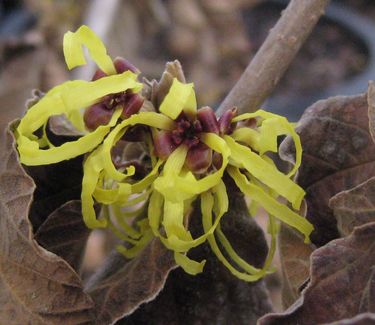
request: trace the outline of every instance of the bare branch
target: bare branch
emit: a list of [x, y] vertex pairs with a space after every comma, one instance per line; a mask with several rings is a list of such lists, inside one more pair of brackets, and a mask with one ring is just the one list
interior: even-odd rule
[[219, 115], [226, 110], [234, 106], [238, 107], [240, 113], [248, 112], [252, 112], [259, 108], [260, 106], [273, 90], [306, 39], [309, 35], [323, 13], [330, 0], [291, 0], [288, 6], [277, 23], [271, 31], [267, 38], [236, 84], [221, 104], [218, 110]]

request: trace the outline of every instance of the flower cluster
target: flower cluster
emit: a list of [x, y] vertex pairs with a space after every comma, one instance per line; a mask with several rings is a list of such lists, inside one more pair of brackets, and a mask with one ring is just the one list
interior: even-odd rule
[[[299, 209], [305, 192], [291, 180], [300, 165], [302, 152], [300, 141], [291, 124], [283, 117], [260, 110], [254, 113], [237, 115], [236, 109], [229, 110], [218, 118], [210, 107], [197, 108], [193, 84], [182, 83], [176, 77], [162, 103], [152, 111], [143, 110], [144, 99], [140, 93], [143, 83], [137, 82], [138, 70], [124, 59], [110, 59], [100, 39], [85, 25], [74, 33], [68, 32], [64, 38], [64, 55], [69, 70], [85, 63], [82, 46], [86, 46], [92, 59], [96, 62], [99, 68], [90, 82], [79, 80], [66, 82], [50, 90], [41, 100], [28, 110], [15, 131], [21, 163], [28, 165], [40, 165], [51, 164], [85, 154], [84, 173], [82, 184], [82, 212], [84, 220], [89, 228], [110, 227], [127, 245], [117, 247], [128, 259], [136, 256], [154, 236], [158, 237], [166, 247], [174, 252], [175, 260], [187, 273], [196, 274], [202, 271], [205, 261], [193, 261], [185, 255], [191, 249], [207, 241], [218, 259], [236, 276], [247, 281], [256, 281], [269, 271], [275, 247], [275, 237], [279, 220], [300, 231], [307, 241], [313, 229], [312, 225], [295, 211]], [[220, 227], [221, 219], [228, 210], [228, 195], [223, 178], [225, 172], [231, 177], [241, 192], [251, 199], [251, 212], [261, 205], [269, 215], [269, 231], [272, 236], [271, 246], [268, 257], [262, 270], [251, 266], [238, 256]], [[140, 125], [143, 133], [139, 139], [149, 160], [149, 168], [130, 161], [118, 165], [113, 155], [114, 149]], [[75, 140], [56, 147], [49, 142], [46, 132], [36, 132], [46, 129], [49, 117], [61, 114], [65, 115], [82, 136]], [[278, 151], [277, 137], [281, 135], [289, 135], [293, 138], [296, 150], [295, 165], [289, 174], [281, 173], [265, 154]], [[204, 233], [197, 238], [193, 238], [187, 226], [189, 211], [193, 202], [199, 198]], [[107, 213], [97, 216], [94, 207], [95, 201], [107, 208]], [[276, 200], [280, 196], [291, 204], [292, 209]], [[148, 209], [143, 215], [142, 209]]]

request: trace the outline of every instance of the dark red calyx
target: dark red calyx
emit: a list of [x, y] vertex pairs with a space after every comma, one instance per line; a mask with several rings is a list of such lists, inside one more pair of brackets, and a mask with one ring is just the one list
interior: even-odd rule
[[102, 78], [107, 76], [107, 74], [100, 69], [97, 69], [95, 73], [92, 78], [92, 81], [94, 81]]
[[185, 163], [185, 165], [188, 169], [196, 174], [201, 174], [205, 173], [212, 163], [212, 151], [208, 146], [203, 143], [200, 142], [200, 143], [189, 150], [187, 156]]
[[194, 147], [198, 145], [200, 142], [200, 138], [199, 140], [198, 136], [194, 136], [194, 137], [184, 139], [183, 143], [189, 148], [189, 149]]
[[223, 113], [219, 119], [219, 121], [218, 121], [220, 133], [221, 135], [228, 134], [232, 133], [235, 127], [235, 123], [232, 123], [232, 120], [237, 114], [238, 109], [235, 107], [233, 108], [228, 110]]
[[158, 131], [153, 132], [153, 139], [155, 155], [157, 155], [159, 158], [164, 159], [168, 158], [171, 153], [175, 150], [177, 146], [176, 145], [172, 140], [171, 132], [162, 130]]
[[192, 122], [187, 118], [185, 114], [182, 113], [176, 120], [176, 128], [172, 131], [171, 136], [173, 143], [177, 146], [183, 143], [190, 148], [197, 145], [200, 141], [198, 136], [202, 131], [202, 126], [200, 121], [196, 120]]
[[139, 111], [142, 107], [144, 102], [144, 98], [140, 96], [141, 95], [134, 93], [130, 93], [132, 94], [128, 94], [123, 104], [122, 103], [123, 109], [121, 117], [125, 119], [129, 117], [134, 114], [138, 113]]
[[117, 73], [119, 74], [124, 72], [126, 71], [130, 71], [138, 74], [140, 71], [129, 61], [124, 58], [120, 57], [117, 57], [113, 62]]
[[216, 117], [214, 112], [211, 107], [206, 106], [198, 110], [197, 115], [197, 117], [201, 124], [204, 132], [208, 132], [212, 133], [219, 134], [219, 125]]
[[86, 109], [84, 115], [84, 122], [87, 128], [92, 131], [94, 130], [101, 125], [107, 125], [110, 120], [113, 114], [113, 110], [108, 110], [104, 103], [101, 102], [99, 103], [94, 104]]

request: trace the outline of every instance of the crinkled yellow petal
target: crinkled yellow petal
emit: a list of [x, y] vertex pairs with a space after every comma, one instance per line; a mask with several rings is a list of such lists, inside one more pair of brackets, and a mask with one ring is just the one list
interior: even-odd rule
[[[226, 251], [229, 257], [239, 266], [245, 271], [250, 274], [254, 274], [258, 272], [263, 272], [263, 270], [258, 269], [253, 266], [249, 264], [239, 256], [232, 247], [230, 243], [224, 234], [221, 229], [220, 224], [219, 224], [216, 230], [216, 233], [221, 244]], [[223, 215], [228, 209], [229, 202], [228, 201], [228, 196], [227, 198], [225, 185], [222, 181], [218, 186], [214, 188], [213, 192], [215, 201], [214, 202], [214, 211], [216, 215], [215, 223], [220, 220]]]
[[147, 175], [141, 180], [133, 184], [132, 183], [131, 189], [132, 187], [132, 193], [139, 193], [143, 191], [152, 185], [152, 184], [157, 177], [158, 176], [159, 168], [162, 165], [163, 161], [161, 160], [159, 160], [153, 168], [148, 175]]
[[91, 57], [101, 70], [109, 75], [116, 74], [115, 68], [111, 58], [107, 54], [107, 50], [99, 37], [87, 26], [83, 25], [75, 32], [68, 32], [64, 35], [63, 46], [64, 53], [66, 64], [70, 70], [78, 66], [86, 64], [84, 53], [82, 46], [84, 45], [88, 50]]
[[139, 241], [132, 247], [131, 248], [127, 248], [121, 245], [116, 246], [117, 251], [126, 257], [126, 258], [131, 259], [137, 256], [146, 246], [151, 240], [153, 237], [152, 231], [148, 230], [149, 231], [145, 231]]
[[[221, 251], [217, 243], [214, 235], [208, 236], [208, 241], [213, 252], [217, 257], [228, 269], [232, 274], [241, 279], [245, 281], [256, 281], [260, 279], [264, 274], [264, 272], [260, 272], [256, 274], [250, 274], [239, 271], [231, 265]], [[212, 213], [214, 202], [213, 196], [210, 192], [206, 192], [201, 195], [201, 206], [203, 221], [203, 228], [206, 233], [212, 226]]]
[[[225, 185], [221, 180], [212, 190], [217, 197], [218, 209], [218, 216], [212, 226], [202, 235], [195, 239], [191, 239], [190, 233], [188, 233], [190, 237], [184, 236], [184, 234], [172, 233], [167, 232], [168, 238], [163, 237], [158, 235], [166, 246], [171, 249], [178, 252], [186, 252], [192, 248], [196, 247], [202, 244], [207, 240], [208, 236], [212, 235], [220, 224], [221, 218], [228, 209], [228, 199]], [[165, 215], [164, 218], [165, 221]]]
[[110, 218], [108, 218], [108, 229], [111, 230], [116, 237], [121, 240], [132, 245], [137, 245], [139, 241], [139, 239], [135, 239], [130, 237], [122, 232], [118, 227], [118, 226], [114, 224]]
[[83, 169], [84, 173], [82, 183], [82, 190], [81, 194], [82, 206], [82, 213], [84, 221], [87, 226], [92, 229], [97, 228], [105, 228], [108, 224], [108, 220], [104, 219], [98, 220], [95, 213], [94, 204], [93, 194], [96, 188], [102, 169], [102, 163], [100, 153], [101, 149], [100, 147], [91, 153], [84, 163]]
[[202, 272], [205, 264], [206, 260], [201, 261], [203, 262], [197, 262], [193, 260], [192, 260], [182, 253], [174, 252], [174, 256], [176, 263], [182, 267], [186, 273], [193, 275], [195, 275]]
[[110, 210], [114, 216], [117, 223], [120, 227], [122, 231], [130, 237], [134, 239], [139, 239], [142, 235], [139, 231], [135, 230], [127, 219], [128, 218], [124, 217], [123, 211], [122, 211], [120, 206], [116, 204], [112, 204], [110, 208], [112, 208]]
[[[228, 163], [228, 159], [230, 155], [230, 151], [225, 141], [217, 135], [213, 133], [206, 133], [201, 135], [201, 141], [215, 151], [221, 154], [223, 159], [222, 165], [219, 170], [198, 180], [195, 177], [192, 172], [180, 173], [181, 170], [186, 157], [185, 148], [183, 152], [181, 146], [175, 150], [167, 160], [162, 176], [157, 179], [154, 184], [155, 189], [162, 193], [165, 198], [174, 202], [183, 201], [191, 198], [212, 188], [218, 184], [222, 178], [223, 174]], [[177, 166], [174, 161], [178, 157], [179, 166]], [[172, 172], [165, 172], [169, 170]]]
[[276, 251], [277, 245], [277, 236], [279, 232], [279, 225], [277, 222], [275, 217], [271, 215], [269, 215], [269, 221], [267, 231], [270, 235], [271, 237], [271, 241], [270, 246], [266, 260], [264, 265], [264, 269], [268, 270], [269, 268], [272, 272], [271, 265]]
[[294, 175], [300, 166], [302, 158], [302, 148], [299, 136], [295, 131], [293, 123], [289, 123], [286, 118], [272, 113], [261, 110], [259, 110], [253, 113], [246, 113], [236, 117], [231, 121], [236, 122], [246, 119], [257, 117], [261, 117], [264, 119], [257, 131], [249, 128], [240, 128], [234, 131], [232, 137], [239, 141], [246, 143], [262, 155], [264, 153], [268, 151], [277, 152], [277, 137], [281, 135], [290, 135], [293, 139], [296, 151], [296, 160], [293, 169], [289, 172], [288, 176]]
[[[278, 230], [277, 224], [273, 216], [269, 215], [268, 233], [271, 235], [271, 244], [264, 265], [262, 269], [258, 269], [249, 264], [240, 257], [239, 257], [222, 231], [220, 227], [217, 230], [218, 239], [230, 258], [240, 267], [247, 272], [253, 274], [258, 273], [256, 272], [270, 273], [274, 271], [271, 267], [271, 265], [276, 249], [276, 242]], [[278, 196], [275, 192], [268, 188], [267, 189], [271, 196], [275, 198]], [[263, 185], [253, 177], [251, 177], [254, 181], [254, 182], [260, 186]], [[252, 202], [260, 206], [257, 202], [253, 200]]]
[[148, 207], [148, 217], [150, 226], [155, 236], [159, 237], [160, 235], [159, 229], [161, 224], [162, 218], [163, 208], [163, 204], [164, 200], [162, 195], [156, 191], [153, 191], [151, 194]]
[[185, 229], [184, 224], [184, 206], [183, 202], [172, 202], [165, 199], [164, 206], [164, 212], [162, 224], [165, 230], [167, 238], [168, 238], [174, 235], [178, 238], [181, 238], [188, 241], [192, 240], [190, 232]]
[[[147, 189], [147, 190], [140, 194], [132, 197], [127, 200], [127, 202], [121, 203], [121, 206], [124, 207], [130, 207], [145, 201], [147, 200], [151, 192], [151, 189]], [[137, 191], [134, 193], [139, 193], [142, 191]], [[148, 186], [144, 187], [147, 188]], [[146, 178], [148, 176], [147, 174]], [[133, 184], [132, 185], [133, 187]], [[133, 191], [133, 188], [132, 189]]]
[[139, 124], [146, 125], [156, 128], [167, 130], [172, 129], [174, 125], [174, 121], [164, 115], [153, 112], [141, 112], [141, 113], [133, 115], [116, 126], [106, 138], [103, 143], [103, 149], [104, 153], [108, 158], [104, 160], [105, 162], [105, 170], [109, 178], [118, 181], [120, 181], [127, 176], [117, 170], [114, 165], [111, 158], [111, 150], [117, 142], [124, 134], [127, 130], [127, 127], [132, 126]]
[[284, 197], [290, 202], [291, 202], [294, 209], [299, 209], [300, 205], [305, 194], [304, 190], [296, 184], [287, 176], [283, 174], [258, 155], [250, 150], [252, 149], [235, 142], [234, 139], [229, 136], [223, 136], [231, 151], [231, 160], [235, 161], [239, 166], [244, 168], [262, 182]]
[[98, 202], [109, 205], [115, 203], [120, 203], [118, 204], [125, 203], [128, 199], [128, 198], [132, 193], [131, 184], [127, 183], [118, 183], [116, 187], [116, 188], [109, 189], [101, 188], [97, 186], [93, 194], [94, 197]]
[[[108, 226], [108, 220], [103, 219], [101, 220], [97, 220], [94, 208], [94, 195], [98, 202], [108, 204], [115, 203], [127, 200], [127, 199], [131, 193], [131, 185], [126, 183], [121, 183], [114, 189], [104, 189], [97, 186], [99, 184], [102, 177], [102, 173], [104, 169], [104, 162], [107, 157], [103, 152], [103, 145], [100, 145], [95, 151], [90, 154], [84, 163], [83, 168], [84, 174], [83, 176], [81, 198], [82, 202], [82, 212], [84, 221], [89, 228], [102, 228]], [[129, 167], [127, 176], [134, 174], [134, 167]]]
[[276, 200], [271, 196], [265, 192], [262, 188], [251, 183], [247, 180], [246, 176], [241, 173], [238, 168], [230, 166], [226, 169], [231, 177], [232, 177], [236, 184], [243, 193], [260, 204], [269, 214], [274, 216], [283, 222], [287, 224], [296, 229], [305, 235], [305, 242], [309, 242], [309, 237], [314, 228], [312, 224], [298, 214]]
[[195, 116], [196, 110], [196, 101], [195, 96], [194, 87], [193, 83], [186, 84], [181, 82], [176, 78], [174, 78], [170, 89], [168, 93], [159, 107], [159, 111], [174, 120], [179, 116], [183, 110], [187, 115], [191, 116]]
[[174, 202], [182, 202], [187, 199], [191, 197], [191, 195], [186, 195], [186, 193], [180, 190], [180, 183], [178, 185], [179, 175], [184, 165], [188, 149], [185, 145], [181, 145], [177, 148], [176, 148], [168, 158], [164, 166], [162, 174], [155, 181], [153, 185], [155, 189], [159, 192], [168, 200]]
[[115, 93], [131, 89], [134, 91], [139, 91], [142, 85], [135, 81], [136, 75], [128, 71], [122, 74], [102, 78], [98, 80], [91, 82], [80, 81], [68, 82], [62, 85], [58, 86], [59, 91], [52, 91], [45, 96], [37, 103], [27, 111], [16, 130], [16, 136], [21, 162], [28, 165], [42, 165], [49, 164], [72, 158], [92, 150], [100, 143], [110, 130], [116, 123], [121, 113], [119, 109], [114, 115], [108, 125], [98, 127], [94, 132], [89, 133], [75, 141], [66, 143], [61, 146], [48, 149], [40, 149], [37, 138], [32, 134], [45, 124], [50, 116], [64, 114], [68, 116], [73, 112], [91, 105], [107, 94]]
[[221, 229], [221, 226], [219, 226], [216, 232], [217, 235], [222, 247], [224, 248], [230, 258], [241, 268], [246, 272], [250, 274], [255, 274], [261, 271], [261, 269], [259, 269], [249, 264], [236, 253], [229, 241]]

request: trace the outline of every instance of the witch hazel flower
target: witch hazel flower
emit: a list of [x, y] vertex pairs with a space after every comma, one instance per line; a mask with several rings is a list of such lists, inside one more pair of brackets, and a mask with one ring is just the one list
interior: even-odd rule
[[[137, 81], [137, 74], [129, 69], [119, 69], [119, 63], [116, 68], [112, 59], [108, 56], [104, 45], [94, 32], [86, 26], [82, 26], [75, 33], [69, 32], [64, 35], [64, 57], [69, 70], [86, 63], [82, 47], [83, 45], [87, 47], [90, 55], [103, 73], [101, 77], [89, 82], [81, 80], [68, 81], [52, 89], [43, 96], [40, 101], [30, 108], [20, 122], [16, 130], [16, 138], [22, 163], [29, 165], [42, 165], [49, 164], [72, 158], [90, 151], [97, 147], [119, 119], [128, 109], [114, 103], [104, 114], [101, 105], [104, 98], [117, 98], [114, 94], [136, 94], [141, 90], [142, 84]], [[45, 135], [38, 137], [35, 132], [46, 127], [49, 117], [61, 114], [65, 115], [77, 130], [85, 134], [77, 140], [66, 143], [59, 147], [55, 147], [51, 145]], [[129, 105], [129, 99], [120, 103]]]
[[[154, 181], [148, 210], [150, 225], [155, 235], [159, 237], [166, 246], [174, 251], [176, 260], [188, 273], [195, 274], [202, 271], [205, 261], [198, 262], [190, 260], [184, 253], [208, 240], [213, 251], [221, 262], [236, 276], [247, 281], [254, 281], [264, 275], [269, 268], [275, 248], [275, 237], [277, 230], [276, 218], [301, 231], [307, 240], [313, 228], [308, 221], [280, 202], [275, 197], [282, 196], [291, 203], [294, 209], [299, 209], [304, 194], [303, 190], [290, 179], [297, 170], [301, 160], [302, 150], [299, 139], [291, 124], [283, 117], [260, 110], [254, 113], [236, 116], [236, 109], [229, 110], [217, 119], [212, 109], [208, 107], [197, 109], [193, 84], [185, 84], [174, 79], [169, 92], [159, 107], [159, 112], [176, 122], [171, 130], [153, 130], [153, 139], [155, 150], [155, 155], [164, 161], [160, 174]], [[228, 198], [223, 178], [225, 172], [233, 179], [240, 191], [251, 198], [254, 203], [264, 208], [270, 215], [270, 231], [273, 238], [269, 256], [263, 269], [256, 269], [242, 260], [233, 249], [220, 228], [220, 220], [228, 209]], [[295, 166], [288, 175], [282, 174], [265, 154], [269, 152], [278, 152], [277, 137], [288, 134], [294, 139], [297, 153]], [[186, 206], [200, 198], [204, 234], [194, 240], [186, 226]], [[249, 121], [256, 121], [256, 127], [249, 127]], [[221, 252], [216, 237], [226, 252]], [[235, 262], [235, 267], [225, 256], [227, 255]], [[221, 159], [213, 159], [214, 155]]]
[[[306, 243], [314, 227], [296, 212], [300, 207], [305, 192], [291, 180], [301, 162], [302, 150], [299, 138], [293, 127], [284, 117], [260, 110], [254, 113], [238, 115], [236, 109], [229, 110], [218, 118], [210, 107], [197, 108], [194, 85], [181, 82], [175, 77], [161, 104], [153, 111], [142, 111], [143, 98], [138, 94], [143, 85], [136, 81], [138, 71], [124, 59], [111, 60], [99, 38], [88, 27], [83, 26], [75, 33], [66, 33], [64, 40], [64, 55], [69, 68], [84, 64], [82, 45], [87, 47], [91, 56], [99, 67], [92, 81], [70, 81], [54, 88], [27, 112], [15, 131], [21, 162], [28, 165], [38, 165], [49, 164], [86, 154], [82, 184], [82, 216], [88, 228], [108, 227], [127, 244], [117, 248], [127, 259], [136, 256], [156, 236], [169, 249], [173, 251], [176, 263], [191, 275], [202, 272], [205, 261], [194, 261], [186, 255], [192, 248], [208, 242], [214, 254], [235, 276], [246, 281], [256, 281], [270, 271], [271, 262], [275, 251], [278, 222], [283, 222], [303, 233]], [[251, 213], [261, 206], [269, 215], [269, 231], [272, 237], [270, 250], [264, 266], [260, 269], [248, 264], [236, 253], [220, 227], [221, 220], [229, 208], [227, 188], [223, 178], [225, 174], [232, 178], [239, 190], [251, 200]], [[55, 147], [43, 136], [39, 139], [35, 132], [45, 127], [49, 117], [63, 113], [77, 129], [84, 133], [78, 140]], [[131, 162], [119, 163], [112, 157], [115, 150], [136, 126], [143, 128], [143, 137], [137, 139], [143, 146], [150, 162], [149, 168]], [[294, 141], [296, 152], [294, 168], [287, 174], [281, 173], [266, 154], [270, 152], [278, 153], [277, 138], [282, 135], [290, 135]], [[200, 201], [203, 230], [201, 237], [193, 238], [188, 226], [188, 212], [196, 200]], [[94, 207], [95, 203], [101, 203], [106, 213], [97, 216]], [[278, 196], [287, 201], [291, 206], [280, 203]]]

